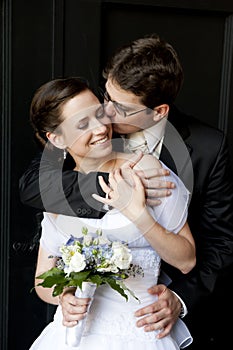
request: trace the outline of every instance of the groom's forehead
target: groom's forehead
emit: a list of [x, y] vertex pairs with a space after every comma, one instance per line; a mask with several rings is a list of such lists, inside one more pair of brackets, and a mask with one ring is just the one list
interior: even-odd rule
[[116, 102], [122, 102], [136, 104], [141, 104], [140, 101], [140, 96], [134, 94], [132, 91], [126, 90], [120, 86], [117, 82], [114, 81], [109, 78], [106, 82], [105, 87], [105, 89], [109, 96], [111, 100], [115, 101]]

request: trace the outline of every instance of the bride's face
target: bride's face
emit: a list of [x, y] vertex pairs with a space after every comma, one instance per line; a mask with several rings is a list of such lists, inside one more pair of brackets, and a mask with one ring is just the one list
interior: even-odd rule
[[105, 114], [102, 106], [96, 96], [89, 90], [85, 90], [65, 103], [62, 110], [62, 115], [64, 120], [61, 126], [62, 132], [62, 137], [64, 144], [70, 148], [75, 155], [79, 157], [98, 158], [103, 157], [111, 153], [112, 149], [112, 145], [111, 141], [112, 135], [112, 130], [111, 121]]

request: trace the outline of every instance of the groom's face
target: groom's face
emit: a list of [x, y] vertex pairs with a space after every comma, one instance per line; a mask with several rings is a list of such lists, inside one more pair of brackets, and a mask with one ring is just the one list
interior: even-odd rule
[[114, 131], [120, 134], [128, 134], [136, 132], [140, 130], [146, 129], [155, 124], [153, 117], [154, 115], [153, 110], [149, 110], [146, 106], [142, 104], [139, 96], [137, 96], [131, 92], [124, 90], [118, 85], [109, 78], [106, 83], [106, 91], [108, 95], [108, 101], [109, 102], [105, 101], [105, 110], [107, 114], [111, 119], [113, 126]]

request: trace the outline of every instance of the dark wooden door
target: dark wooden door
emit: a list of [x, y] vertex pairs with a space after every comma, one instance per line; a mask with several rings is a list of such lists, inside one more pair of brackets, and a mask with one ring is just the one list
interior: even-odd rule
[[[185, 83], [177, 101], [178, 106], [185, 111], [196, 116], [210, 124], [221, 128], [228, 136], [232, 158], [233, 160], [233, 104], [231, 103], [233, 95], [232, 83], [233, 21], [233, 3], [229, 0], [214, 0], [210, 1], [194, 0], [185, 1], [181, 0], [120, 0], [116, 1], [86, 0], [23, 0], [1, 0], [1, 79], [2, 83], [1, 100], [2, 118], [1, 141], [1, 230], [0, 277], [1, 281], [0, 348], [4, 350], [26, 350], [51, 317], [53, 310], [37, 298], [34, 291], [30, 292], [33, 282], [37, 250], [37, 238], [39, 234], [40, 213], [33, 209], [22, 205], [18, 193], [18, 180], [32, 158], [37, 152], [28, 120], [30, 100], [36, 88], [44, 82], [55, 77], [73, 75], [86, 76], [95, 87], [100, 83], [101, 71], [107, 59], [116, 47], [135, 38], [154, 32], [159, 33], [177, 49], [184, 67], [185, 75]], [[218, 348], [220, 339], [226, 334], [218, 334], [218, 329], [211, 317], [207, 322], [205, 331], [200, 336], [206, 349]], [[218, 294], [221, 299], [224, 292], [220, 287]], [[224, 300], [224, 307], [230, 307]]]

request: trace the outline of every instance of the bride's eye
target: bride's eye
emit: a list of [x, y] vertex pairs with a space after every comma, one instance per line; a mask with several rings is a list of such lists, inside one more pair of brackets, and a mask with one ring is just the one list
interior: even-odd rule
[[83, 118], [85, 119], [80, 120], [78, 124], [77, 123], [77, 128], [82, 130], [87, 128], [89, 124], [89, 119], [87, 118]]

